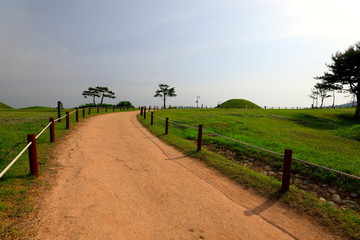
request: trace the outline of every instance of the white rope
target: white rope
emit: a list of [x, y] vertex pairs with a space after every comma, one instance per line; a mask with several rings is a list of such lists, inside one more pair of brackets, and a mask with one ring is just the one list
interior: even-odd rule
[[51, 121], [37, 136], [36, 134], [36, 139], [41, 136], [46, 129], [53, 123]]
[[262, 148], [252, 145], [236, 140], [219, 134], [209, 131], [205, 129], [202, 131], [207, 132], [214, 135], [227, 139], [241, 144], [244, 145], [255, 148], [256, 149], [260, 150], [273, 154], [283, 157], [285, 155], [272, 151]]
[[165, 119], [158, 116], [154, 114], [154, 118], [155, 117], [161, 120], [165, 120]]
[[76, 112], [78, 110], [74, 110], [74, 111], [69, 113], [69, 115], [70, 115]]
[[313, 166], [329, 171], [342, 175], [352, 178], [359, 180], [360, 180], [360, 177], [356, 176], [346, 173], [333, 169], [319, 165], [312, 163], [296, 158], [291, 158], [297, 161], [301, 162], [305, 164]]
[[[206, 132], [216, 136], [224, 138], [228, 140], [236, 142], [246, 146], [250, 147], [266, 152], [279, 156], [283, 157], [285, 155], [279, 153], [262, 148], [249, 144], [239, 141], [235, 139], [230, 138], [220, 134], [215, 133], [205, 129], [203, 129], [203, 132]], [[343, 172], [333, 169], [316, 164], [303, 160], [296, 158], [292, 157], [292, 159], [308, 165], [314, 166], [328, 171], [332, 172], [349, 177], [355, 179], [360, 180], [360, 177]], [[183, 124], [177, 123], [178, 122], [169, 121], [169, 122], [177, 125], [195, 129], [199, 129], [198, 128], [191, 126]], [[155, 116], [160, 119], [164, 120], [166, 120], [159, 117], [154, 114], [154, 116]]]
[[174, 124], [177, 125], [189, 128], [196, 129], [196, 130], [199, 128], [188, 125], [177, 123], [178, 122], [169, 121], [169, 122]]
[[8, 170], [21, 156], [30, 146], [32, 143], [31, 141], [14, 159], [0, 174], [0, 179]]
[[55, 122], [62, 119], [66, 117], [66, 115], [63, 116], [59, 118], [54, 120]]

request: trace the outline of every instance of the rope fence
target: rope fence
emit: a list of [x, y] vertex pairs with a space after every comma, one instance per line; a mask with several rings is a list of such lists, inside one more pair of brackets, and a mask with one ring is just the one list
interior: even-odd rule
[[[28, 143], [19, 153], [7, 166], [0, 174], [1, 179], [4, 175], [13, 165], [24, 153], [27, 150], [29, 150], [29, 154], [30, 172], [33, 175], [38, 176], [38, 164], [37, 160], [36, 141], [50, 126], [50, 142], [54, 142], [55, 140], [55, 130], [54, 126], [55, 122], [59, 122], [60, 123], [62, 119], [66, 118], [66, 129], [70, 129], [70, 115], [76, 113], [76, 122], [80, 121], [79, 120], [78, 115], [79, 110], [78, 108], [71, 112], [66, 112], [66, 115], [60, 117], [56, 119], [52, 118], [49, 119], [49, 122], [37, 135], [33, 134], [29, 134], [27, 135]], [[83, 117], [85, 117], [85, 110], [87, 109], [89, 110], [89, 114], [90, 116], [91, 107], [89, 108], [82, 108], [83, 112]], [[119, 107], [120, 111], [125, 109], [127, 108], [120, 108]], [[105, 108], [101, 108], [101, 109], [105, 109], [107, 113], [107, 107]], [[113, 107], [113, 111], [115, 111], [115, 107]], [[129, 110], [129, 108], [126, 109]]]
[[51, 127], [49, 126], [53, 123], [52, 122], [48, 122], [50, 123], [37, 135], [36, 134], [36, 139], [38, 139], [45, 131], [48, 127]]
[[[289, 188], [289, 184], [291, 168], [291, 162], [292, 160], [311, 166], [328, 171], [334, 173], [342, 175], [353, 179], [360, 180], [359, 176], [352, 175], [338, 170], [333, 169], [313, 163], [294, 157], [292, 157], [292, 150], [286, 149], [283, 154], [276, 152], [263, 148], [246, 143], [211, 131], [201, 128], [204, 126], [200, 124], [198, 128], [193, 126], [188, 125], [169, 120], [168, 118], [165, 119], [152, 113], [151, 115], [152, 119], [151, 120], [152, 126], [154, 117], [166, 122], [165, 129], [165, 134], [169, 133], [168, 132], [168, 123], [171, 123], [175, 125], [180, 126], [185, 128], [198, 129], [198, 145], [197, 150], [199, 151], [201, 150], [202, 132], [204, 132], [210, 135], [223, 138], [240, 144], [249, 147], [268, 153], [272, 154], [277, 156], [284, 157], [283, 174], [283, 183], [282, 190], [287, 191]], [[289, 169], [286, 172], [285, 169]], [[289, 183], [284, 183], [284, 181]]]

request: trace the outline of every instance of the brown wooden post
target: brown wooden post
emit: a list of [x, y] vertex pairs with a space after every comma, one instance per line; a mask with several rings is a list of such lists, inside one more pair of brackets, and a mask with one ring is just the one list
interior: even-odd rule
[[97, 113], [99, 113], [100, 107], [99, 105], [97, 108]]
[[150, 112], [151, 111], [151, 107], [150, 105], [148, 111]]
[[165, 125], [165, 135], [169, 134], [168, 133], [169, 119], [170, 118], [166, 118]]
[[144, 108], [143, 114], [143, 118], [146, 119], [146, 105]]
[[66, 129], [70, 129], [70, 117], [69, 112], [66, 112]]
[[154, 121], [154, 112], [151, 112], [151, 125], [153, 125]]
[[115, 106], [113, 106], [113, 113], [115, 110]]
[[286, 149], [285, 150], [284, 156], [283, 171], [282, 182], [282, 186], [281, 190], [284, 192], [288, 191], [289, 190], [290, 182], [291, 171], [292, 155], [292, 150]]
[[108, 112], [108, 108], [106, 106], [105, 111], [106, 112]]
[[140, 111], [141, 116], [143, 116], [143, 106], [142, 108], [141, 106]]
[[85, 116], [85, 109], [84, 107], [82, 113], [84, 119]]
[[80, 122], [79, 121], [78, 109], [76, 107], [76, 122]]
[[202, 137], [202, 132], [203, 126], [201, 123], [198, 128], [198, 132], [197, 147], [197, 148], [198, 153], [201, 149]]
[[49, 121], [50, 123], [51, 121], [50, 130], [50, 142], [55, 142], [55, 131], [54, 118], [50, 118]]
[[88, 115], [92, 114], [91, 113], [91, 107], [89, 107], [88, 111]]
[[34, 134], [29, 134], [28, 133], [27, 138], [28, 143], [32, 142], [32, 143], [28, 149], [29, 158], [29, 162], [30, 170], [31, 175], [35, 175], [37, 178], [39, 175], [38, 166], [38, 162], [36, 144], [36, 135]]

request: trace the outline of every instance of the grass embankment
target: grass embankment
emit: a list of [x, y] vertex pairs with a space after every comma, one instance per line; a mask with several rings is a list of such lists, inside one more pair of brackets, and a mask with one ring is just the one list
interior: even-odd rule
[[[271, 110], [198, 109], [194, 110], [170, 110], [154, 112], [162, 118], [168, 117], [172, 121], [194, 126], [204, 123], [204, 128], [223, 135], [251, 144], [281, 153], [287, 148], [293, 149], [295, 157], [343, 171], [359, 176], [360, 148], [360, 142], [353, 140], [353, 136], [344, 133], [347, 129], [351, 129], [359, 124], [351, 119], [354, 110], [343, 109], [339, 110]], [[275, 179], [253, 171], [205, 149], [197, 154], [195, 142], [197, 131], [193, 129], [180, 127], [170, 123], [169, 135], [164, 135], [164, 122], [156, 118], [154, 125], [150, 126], [149, 114], [146, 120], [139, 117], [141, 122], [160, 138], [168, 143], [177, 147], [186, 154], [200, 159], [246, 187], [254, 188], [259, 194], [268, 197], [278, 197], [284, 202], [300, 211], [309, 213], [317, 218], [335, 232], [344, 232], [349, 238], [360, 239], [360, 218], [358, 214], [350, 210], [344, 210], [336, 208], [327, 203], [321, 202], [318, 198], [291, 185], [290, 191], [285, 194], [279, 194], [280, 182]], [[228, 147], [235, 151], [240, 159], [252, 156], [281, 166], [281, 160], [227, 140], [209, 135], [204, 135], [204, 142]], [[313, 171], [317, 178], [325, 180], [338, 179], [336, 176], [297, 165], [295, 170], [304, 171]], [[340, 177], [337, 182], [344, 185], [349, 184], [348, 188], [359, 191], [358, 184]]]
[[242, 99], [231, 99], [219, 105], [220, 108], [236, 108], [253, 109], [260, 109], [261, 107], [250, 101]]
[[[25, 238], [23, 226], [19, 223], [26, 214], [32, 211], [33, 206], [29, 192], [35, 187], [45, 184], [40, 180], [30, 176], [29, 171], [28, 154], [26, 151], [21, 157], [0, 180], [0, 239], [20, 239]], [[32, 107], [24, 109], [18, 109], [4, 108], [0, 109], [0, 172], [4, 169], [27, 144], [27, 134], [38, 134], [49, 122], [49, 117], [57, 118], [57, 110], [44, 107]], [[45, 171], [47, 160], [51, 158], [51, 151], [55, 145], [49, 142], [49, 130], [46, 130], [37, 140], [37, 146], [40, 174]], [[60, 123], [55, 123], [55, 135], [57, 141], [69, 131], [65, 131], [65, 119]], [[73, 128], [75, 121], [75, 113], [70, 116], [70, 127]], [[98, 110], [92, 109], [90, 116], [96, 115]], [[62, 110], [64, 116], [66, 111], [72, 112], [73, 109]], [[80, 122], [82, 118], [82, 111], [79, 111]], [[100, 113], [104, 113], [105, 110], [101, 108]], [[85, 117], [89, 117], [87, 109]]]

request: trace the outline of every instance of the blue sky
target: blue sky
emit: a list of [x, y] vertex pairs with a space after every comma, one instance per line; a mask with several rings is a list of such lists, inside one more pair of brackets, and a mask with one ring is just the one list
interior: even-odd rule
[[[175, 88], [178, 96], [167, 101], [172, 105], [196, 105], [196, 96], [200, 96], [199, 102], [205, 106], [212, 106], [232, 98], [242, 98], [250, 100], [261, 106], [280, 107], [310, 106], [312, 101], [308, 96], [316, 81], [312, 78], [326, 71], [325, 63], [330, 63], [332, 54], [341, 51], [360, 40], [360, 32], [357, 28], [360, 18], [360, 0], [254, 0], [250, 1], [234, 0], [136, 0], [129, 1], [113, 0], [66, 0], [58, 1], [36, 0], [0, 0], [0, 101], [14, 107], [23, 107], [37, 105], [54, 107], [59, 99], [67, 107], [73, 107], [91, 101], [80, 94], [90, 86], [107, 86], [116, 93], [117, 99], [105, 101], [111, 104], [126, 99], [137, 105], [161, 105], [161, 100], [153, 97], [159, 83], [165, 83]], [[336, 103], [343, 103], [350, 100], [339, 95]], [[331, 98], [325, 102], [331, 104]]]

